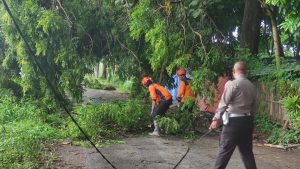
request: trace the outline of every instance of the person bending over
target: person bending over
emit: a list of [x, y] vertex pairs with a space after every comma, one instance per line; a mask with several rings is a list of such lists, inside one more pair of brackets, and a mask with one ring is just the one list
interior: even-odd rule
[[149, 76], [145, 76], [142, 80], [142, 82], [143, 86], [147, 87], [149, 91], [152, 101], [152, 106], [150, 114], [151, 120], [153, 120], [154, 126], [154, 130], [151, 134], [150, 132], [149, 135], [156, 136], [160, 136], [160, 134], [156, 118], [157, 115], [164, 115], [169, 108], [172, 103], [172, 97], [168, 90], [164, 88], [164, 87], [158, 84], [153, 82], [153, 81]]

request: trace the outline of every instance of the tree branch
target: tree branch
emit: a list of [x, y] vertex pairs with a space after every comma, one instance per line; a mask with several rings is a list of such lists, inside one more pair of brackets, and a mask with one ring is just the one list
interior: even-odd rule
[[138, 62], [140, 66], [142, 62], [140, 61], [138, 57], [132, 50], [127, 47], [126, 48], [126, 44], [125, 46], [118, 38], [116, 38], [119, 44], [124, 48], [130, 52]]
[[68, 21], [72, 24], [73, 24], [73, 23], [65, 10], [62, 6], [61, 2], [58, 0], [56, 0], [62, 10], [66, 17]]

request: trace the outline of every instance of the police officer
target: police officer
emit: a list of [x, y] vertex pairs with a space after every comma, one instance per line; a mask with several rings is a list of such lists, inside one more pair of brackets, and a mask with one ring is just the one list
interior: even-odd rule
[[257, 108], [256, 88], [246, 77], [246, 63], [241, 61], [236, 63], [233, 68], [233, 75], [234, 79], [233, 81], [229, 81], [225, 84], [225, 88], [220, 103], [216, 112], [212, 123], [209, 129], [216, 129], [221, 117], [226, 123], [223, 127], [220, 139], [220, 148], [219, 153], [216, 159], [215, 165], [214, 169], [225, 169], [234, 151], [236, 146], [238, 147], [241, 157], [246, 169], [256, 169], [256, 164], [252, 148], [253, 119], [254, 114]]

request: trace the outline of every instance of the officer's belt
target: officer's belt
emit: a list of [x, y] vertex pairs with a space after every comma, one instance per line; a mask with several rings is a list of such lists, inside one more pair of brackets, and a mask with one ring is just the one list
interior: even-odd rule
[[251, 113], [228, 113], [229, 117], [240, 117], [251, 116]]

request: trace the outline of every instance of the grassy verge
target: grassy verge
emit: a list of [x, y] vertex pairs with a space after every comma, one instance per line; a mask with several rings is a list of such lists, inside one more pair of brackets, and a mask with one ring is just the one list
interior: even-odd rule
[[51, 154], [47, 153], [44, 146], [47, 141], [61, 138], [61, 132], [55, 127], [49, 124], [42, 120], [39, 116], [41, 113], [37, 106], [35, 106], [35, 103], [28, 101], [20, 103], [16, 102], [13, 98], [7, 97], [5, 98], [1, 98], [0, 105], [0, 168], [47, 168], [53, 158], [51, 158]]
[[284, 129], [280, 126], [278, 126], [271, 121], [267, 116], [267, 115], [263, 113], [259, 113], [261, 114], [256, 115], [255, 122], [257, 129], [259, 129], [259, 130], [267, 135], [267, 142], [273, 144], [287, 145], [288, 144], [299, 144], [300, 142], [300, 132], [295, 130], [289, 129]]
[[130, 80], [121, 80], [117, 78], [116, 77], [111, 79], [107, 79], [95, 78], [90, 76], [86, 76], [84, 82], [86, 87], [95, 89], [110, 90], [117, 90], [123, 93], [130, 93], [132, 86], [132, 81]]
[[[94, 141], [100, 146], [103, 144], [114, 143], [117, 136], [123, 133], [128, 132], [140, 132], [148, 129], [147, 125], [150, 123], [148, 111], [151, 109], [140, 100], [130, 100], [128, 101], [117, 102], [111, 103], [104, 103], [97, 105], [91, 105], [79, 106], [75, 108], [73, 113], [79, 124], [83, 129], [91, 138]], [[83, 135], [69, 118], [68, 125], [68, 136], [79, 145], [81, 143], [77, 141], [83, 141], [85, 140]]]

